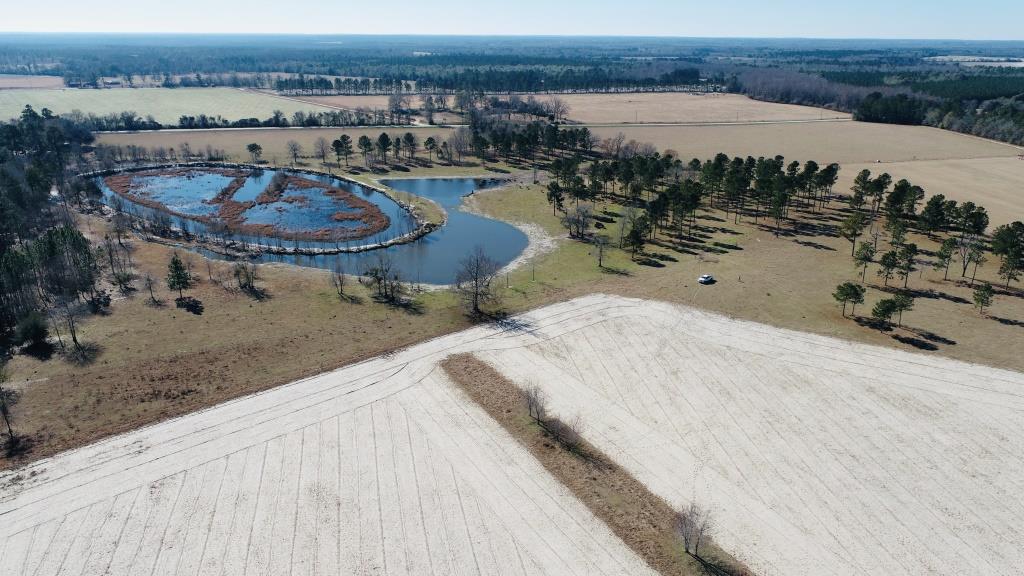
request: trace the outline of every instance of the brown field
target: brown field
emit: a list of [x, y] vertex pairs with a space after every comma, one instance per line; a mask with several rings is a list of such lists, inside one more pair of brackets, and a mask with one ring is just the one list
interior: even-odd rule
[[[569, 118], [578, 122], [591, 124], [612, 123], [708, 123], [743, 122], [800, 121], [827, 119], [850, 119], [850, 114], [821, 108], [756, 101], [742, 95], [729, 94], [643, 93], [625, 93], [621, 94], [578, 94], [556, 95], [570, 107]], [[542, 101], [555, 96], [537, 96]]]
[[7, 89], [58, 89], [64, 87], [64, 82], [62, 77], [58, 76], [27, 75], [16, 75], [0, 74], [0, 90]]
[[879, 160], [885, 162], [1000, 157], [1013, 157], [1023, 152], [1019, 147], [964, 135], [931, 127], [901, 126], [844, 121], [777, 124], [687, 126], [601, 127], [592, 130], [601, 137], [609, 137], [621, 132], [631, 139], [652, 143], [660, 149], [675, 149], [682, 158], [704, 157], [721, 151], [730, 155], [773, 156], [781, 153], [789, 159], [813, 159], [819, 162], [867, 163]]
[[[386, 109], [388, 105], [388, 101], [389, 97], [385, 95], [342, 95], [338, 96], [297, 96], [289, 98], [321, 105], [349, 109], [363, 108], [376, 109]], [[419, 100], [416, 96], [410, 99], [414, 105], [419, 106]]]
[[845, 191], [849, 189], [856, 174], [864, 168], [876, 173], [887, 172], [896, 180], [904, 178], [924, 188], [928, 195], [941, 194], [961, 202], [970, 201], [987, 208], [993, 226], [1024, 219], [1024, 161], [1014, 157], [957, 159], [938, 161], [899, 162], [875, 164], [844, 164], [836, 190]]
[[[208, 146], [226, 151], [231, 160], [241, 161], [250, 159], [245, 147], [250, 143], [259, 143], [263, 148], [263, 159], [273, 164], [287, 164], [290, 160], [286, 147], [287, 141], [294, 140], [303, 146], [305, 156], [313, 156], [314, 142], [321, 137], [331, 141], [344, 133], [352, 137], [354, 144], [363, 133], [374, 139], [384, 130], [393, 135], [410, 131], [417, 135], [421, 142], [431, 135], [439, 140], [447, 137], [451, 129], [432, 127], [375, 127], [363, 128], [337, 127], [332, 128], [278, 129], [240, 129], [185, 131], [169, 131], [134, 133], [103, 134], [98, 137], [98, 142], [113, 145], [125, 145], [132, 144], [150, 147], [158, 146], [178, 148], [182, 143], [188, 142], [193, 149], [200, 150]], [[362, 159], [357, 153], [349, 162], [361, 163]]]

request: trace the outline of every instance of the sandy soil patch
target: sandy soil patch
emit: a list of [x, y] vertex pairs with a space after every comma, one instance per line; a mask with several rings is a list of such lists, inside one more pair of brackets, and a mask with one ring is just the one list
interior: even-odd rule
[[[758, 101], [736, 94], [637, 93], [617, 94], [569, 94], [556, 96], [570, 106], [569, 119], [585, 123], [644, 123], [781, 121], [850, 118], [851, 114], [820, 108]], [[540, 100], [547, 100], [554, 96], [536, 96]]]
[[1024, 219], [1024, 161], [1015, 157], [958, 159], [929, 161], [859, 164], [850, 164], [843, 167], [836, 189], [845, 192], [849, 189], [855, 176], [863, 169], [871, 170], [873, 174], [888, 172], [896, 180], [904, 178], [924, 188], [929, 195], [940, 194], [960, 202], [971, 201], [988, 209], [993, 229], [997, 225]]
[[[435, 364], [451, 352], [532, 341], [535, 336], [480, 326], [402, 351], [117, 437], [0, 476], [0, 556], [8, 573], [54, 574], [65, 571], [90, 574], [181, 573], [250, 574], [310, 573], [634, 575], [654, 573], [481, 409], [450, 384]], [[534, 325], [550, 324], [552, 336], [591, 323], [594, 301], [577, 301], [551, 307], [523, 320]]]
[[854, 122], [807, 122], [799, 123], [737, 125], [620, 127], [600, 127], [592, 130], [602, 138], [622, 132], [629, 138], [642, 142], [650, 142], [659, 148], [676, 150], [685, 159], [696, 157], [703, 159], [720, 152], [735, 156], [773, 156], [781, 153], [789, 159], [813, 159], [820, 163], [863, 163], [962, 158], [1010, 157], [1021, 154], [1021, 148], [929, 127], [903, 126]]
[[696, 500], [713, 509], [718, 521], [717, 542], [760, 574], [1012, 574], [1024, 561], [1024, 533], [1019, 522], [1024, 505], [1013, 496], [1024, 478], [1020, 458], [1024, 443], [1016, 432], [1024, 422], [1024, 403], [1020, 399], [1024, 375], [773, 328], [655, 302], [615, 300], [587, 327], [520, 347], [503, 347], [477, 354], [519, 385], [538, 384], [548, 392], [554, 412], [581, 415], [589, 440], [671, 504]]
[[64, 87], [63, 77], [58, 76], [22, 75], [0, 74], [0, 90], [9, 89], [55, 89]]

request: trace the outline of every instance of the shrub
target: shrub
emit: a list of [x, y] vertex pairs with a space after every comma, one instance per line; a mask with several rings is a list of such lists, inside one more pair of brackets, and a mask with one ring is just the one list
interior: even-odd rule
[[15, 329], [15, 342], [18, 344], [27, 344], [36, 345], [44, 343], [48, 336], [48, 325], [46, 319], [38, 312], [32, 311], [19, 320]]

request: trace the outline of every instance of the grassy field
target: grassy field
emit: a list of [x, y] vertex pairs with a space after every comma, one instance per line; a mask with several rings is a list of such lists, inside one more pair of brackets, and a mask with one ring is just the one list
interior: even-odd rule
[[[97, 362], [81, 367], [55, 357], [46, 361], [19, 354], [9, 367], [25, 393], [17, 415], [18, 425], [37, 440], [36, 458], [75, 445], [378, 354], [469, 325], [449, 291], [420, 293], [414, 309], [398, 309], [374, 302], [357, 284], [350, 287], [358, 303], [338, 301], [323, 271], [280, 265], [262, 267], [262, 276], [269, 298], [258, 302], [209, 280], [204, 259], [190, 256], [202, 283], [192, 292], [206, 307], [200, 317], [169, 307], [151, 308], [141, 292], [115, 302], [109, 316], [89, 318], [82, 327], [82, 339], [104, 346]], [[780, 237], [746, 220], [734, 225], [715, 213], [702, 216], [700, 240], [683, 247], [651, 246], [649, 265], [636, 264], [623, 251], [613, 250], [600, 270], [590, 245], [563, 239], [555, 250], [508, 274], [510, 287], [502, 291], [505, 310], [518, 311], [599, 291], [676, 302], [783, 327], [909, 350], [924, 348], [952, 358], [1024, 371], [1024, 360], [1014, 347], [991, 344], [1019, 340], [1024, 324], [1024, 297], [998, 294], [994, 306], [983, 316], [971, 306], [969, 286], [945, 281], [923, 261], [909, 283], [919, 294], [914, 310], [904, 315], [904, 327], [882, 332], [843, 317], [830, 294], [836, 283], [857, 278], [846, 241], [825, 230], [794, 231]], [[565, 235], [539, 187], [519, 185], [474, 194], [472, 208], [506, 220], [536, 223], [552, 236]], [[134, 262], [139, 270], [163, 278], [171, 248], [135, 240]], [[885, 291], [873, 286], [858, 313], [865, 315]], [[997, 262], [993, 259], [980, 270], [978, 278], [996, 281]], [[721, 280], [713, 287], [698, 287], [696, 277], [708, 271]], [[836, 222], [841, 212], [806, 216], [822, 226]], [[936, 241], [911, 235], [924, 252], [936, 249]], [[214, 275], [229, 277], [229, 264], [213, 262]], [[438, 175], [430, 169], [414, 169], [403, 176]], [[102, 223], [89, 219], [93, 234], [102, 235]], [[614, 213], [622, 208], [602, 203], [597, 209]], [[617, 238], [617, 225], [611, 224], [606, 233]], [[169, 303], [172, 296], [160, 288], [159, 296]], [[869, 274], [871, 286], [881, 283]]]
[[[851, 114], [812, 107], [756, 101], [742, 95], [730, 94], [639, 93], [627, 94], [569, 94], [556, 96], [571, 108], [568, 115], [570, 120], [590, 124], [615, 123], [677, 123], [798, 121], [841, 118], [849, 119]], [[538, 100], [547, 100], [555, 96], [538, 96]]]
[[280, 110], [290, 117], [296, 111], [322, 111], [327, 109], [318, 105], [303, 103], [250, 91], [227, 88], [140, 88], [136, 89], [102, 89], [24, 90], [0, 92], [0, 118], [10, 118], [18, 115], [26, 104], [33, 106], [37, 111], [45, 107], [56, 113], [66, 113], [75, 110], [100, 115], [125, 111], [133, 111], [143, 118], [151, 114], [158, 122], [175, 124], [182, 115], [219, 115], [229, 120], [235, 120], [254, 117], [261, 119], [269, 118], [275, 110]]
[[592, 129], [600, 137], [610, 137], [622, 131], [629, 139], [651, 143], [663, 150], [668, 149], [677, 151], [681, 158], [705, 158], [718, 152], [723, 152], [732, 156], [772, 156], [782, 153], [787, 159], [814, 160], [818, 162], [862, 163], [998, 157], [1016, 156], [1022, 152], [1018, 147], [929, 127], [901, 126], [855, 122], [811, 122], [807, 123], [718, 126], [681, 126], [603, 127]]
[[62, 88], [64, 85], [63, 78], [59, 76], [25, 75], [7, 74], [0, 74], [0, 90], [15, 89], [49, 89]]

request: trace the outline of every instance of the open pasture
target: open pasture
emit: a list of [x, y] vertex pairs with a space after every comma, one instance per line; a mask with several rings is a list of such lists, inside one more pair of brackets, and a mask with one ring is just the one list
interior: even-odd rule
[[[820, 108], [758, 101], [742, 95], [732, 94], [644, 93], [610, 93], [606, 94], [569, 94], [556, 96], [571, 107], [568, 116], [573, 121], [590, 124], [613, 123], [711, 123], [805, 121], [825, 119], [849, 119], [851, 114]], [[555, 96], [537, 96], [538, 100], [548, 100]]]
[[772, 156], [782, 153], [787, 159], [814, 160], [820, 163], [862, 163], [1002, 157], [1015, 157], [1023, 152], [1019, 147], [959, 134], [935, 128], [843, 121], [838, 122], [689, 126], [650, 126], [596, 127], [591, 130], [603, 139], [621, 132], [629, 139], [651, 143], [663, 150], [675, 150], [685, 160], [695, 157], [702, 159], [721, 151], [732, 156]]
[[51, 89], [62, 88], [64, 84], [63, 78], [59, 76], [27, 75], [7, 74], [0, 74], [0, 90], [17, 89]]
[[262, 120], [270, 117], [276, 109], [290, 117], [296, 111], [325, 111], [329, 109], [313, 104], [304, 103], [247, 90], [228, 88], [139, 88], [135, 89], [81, 89], [0, 91], [0, 118], [5, 119], [17, 116], [27, 103], [37, 110], [48, 108], [58, 114], [75, 110], [99, 115], [132, 111], [144, 118], [151, 115], [160, 123], [175, 124], [182, 115], [196, 115], [220, 116], [232, 120], [255, 117]]
[[[530, 456], [528, 452], [449, 382], [436, 363], [453, 351], [524, 345], [537, 337], [480, 326], [332, 372], [103, 441], [0, 476], [0, 550], [4, 574], [275, 574], [460, 574], [645, 575], [653, 572]], [[550, 337], [582, 328], [608, 311], [599, 298], [558, 304], [523, 318]]]

